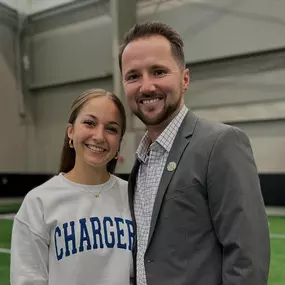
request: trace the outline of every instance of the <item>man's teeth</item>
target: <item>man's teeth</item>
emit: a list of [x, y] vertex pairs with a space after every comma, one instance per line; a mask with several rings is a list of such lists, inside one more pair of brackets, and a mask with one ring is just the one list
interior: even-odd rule
[[149, 104], [154, 103], [160, 100], [161, 99], [155, 98], [157, 99], [147, 99], [142, 101], [144, 105], [145, 104]]
[[105, 151], [104, 150], [104, 149], [90, 145], [87, 145], [88, 148], [94, 151], [101, 152]]

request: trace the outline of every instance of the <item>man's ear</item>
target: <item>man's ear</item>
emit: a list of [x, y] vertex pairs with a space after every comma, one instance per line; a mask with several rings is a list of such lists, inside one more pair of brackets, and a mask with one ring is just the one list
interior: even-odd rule
[[188, 88], [188, 86], [190, 83], [190, 72], [188, 68], [186, 68], [185, 70], [184, 68], [183, 75], [183, 88], [184, 92], [186, 92]]

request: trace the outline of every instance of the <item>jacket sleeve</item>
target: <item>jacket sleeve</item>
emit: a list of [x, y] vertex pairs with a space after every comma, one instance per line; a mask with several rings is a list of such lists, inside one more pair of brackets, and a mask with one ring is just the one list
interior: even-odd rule
[[268, 223], [261, 191], [258, 174], [249, 140], [241, 130], [230, 127], [220, 134], [215, 143], [210, 156], [207, 179], [209, 206], [214, 227], [217, 237], [222, 246], [223, 254], [223, 285], [267, 285], [270, 255], [270, 244]]
[[48, 268], [49, 246], [49, 239], [38, 229], [44, 228], [44, 224], [42, 220], [42, 217], [38, 211], [30, 211], [34, 208], [36, 203], [32, 204], [28, 202], [26, 199], [23, 203], [18, 213], [14, 219], [11, 243], [11, 260], [10, 275], [11, 285], [48, 285]]

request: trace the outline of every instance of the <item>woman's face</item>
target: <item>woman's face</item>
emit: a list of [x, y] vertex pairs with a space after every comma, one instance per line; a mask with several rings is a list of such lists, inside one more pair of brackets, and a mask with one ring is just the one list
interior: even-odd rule
[[121, 128], [122, 124], [119, 110], [111, 99], [105, 96], [100, 96], [89, 100], [84, 104], [77, 117], [73, 125], [71, 123], [68, 127], [68, 137], [72, 140], [76, 154], [75, 164], [87, 164], [93, 167], [106, 168], [108, 162], [110, 162], [115, 156], [120, 146], [121, 136]]

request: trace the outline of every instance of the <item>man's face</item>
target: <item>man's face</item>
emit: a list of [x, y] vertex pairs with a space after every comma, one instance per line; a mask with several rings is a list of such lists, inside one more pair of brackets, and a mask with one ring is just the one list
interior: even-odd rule
[[128, 44], [125, 49], [122, 56], [122, 71], [124, 91], [127, 97], [130, 108], [135, 115], [140, 118], [142, 122], [149, 126], [154, 126], [162, 124], [172, 119], [179, 111], [183, 107], [184, 101], [183, 95], [186, 90], [189, 83], [189, 70], [182, 70], [175, 58], [172, 55], [170, 42], [165, 37], [158, 35], [138, 39]]

